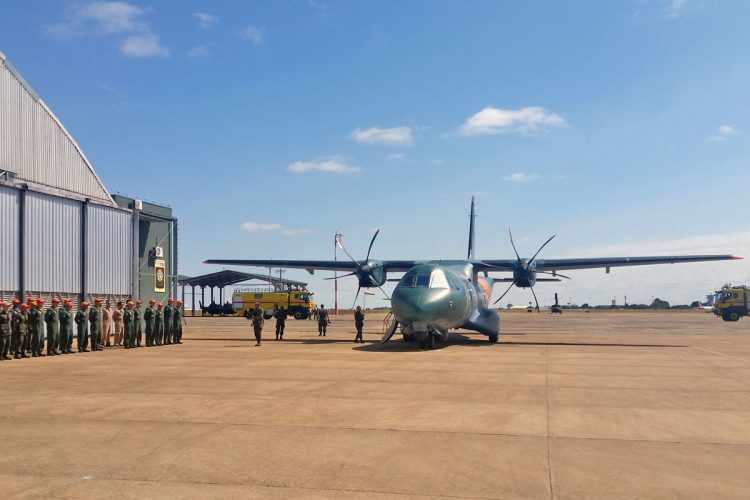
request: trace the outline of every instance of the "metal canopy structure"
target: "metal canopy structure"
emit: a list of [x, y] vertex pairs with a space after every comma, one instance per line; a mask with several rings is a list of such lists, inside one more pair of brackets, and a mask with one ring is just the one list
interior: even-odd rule
[[227, 286], [235, 285], [252, 280], [264, 281], [270, 284], [277, 290], [282, 290], [305, 289], [308, 283], [298, 281], [285, 279], [268, 275], [243, 272], [232, 270], [224, 270], [194, 277], [184, 276], [178, 276], [178, 284], [182, 287], [182, 302], [185, 303], [185, 286], [191, 287], [192, 291], [192, 310], [195, 311], [195, 287], [201, 287], [201, 302], [205, 307], [205, 288], [208, 287], [211, 293], [211, 302], [214, 303], [214, 289], [219, 288], [219, 303], [223, 305], [224, 299], [224, 288]]

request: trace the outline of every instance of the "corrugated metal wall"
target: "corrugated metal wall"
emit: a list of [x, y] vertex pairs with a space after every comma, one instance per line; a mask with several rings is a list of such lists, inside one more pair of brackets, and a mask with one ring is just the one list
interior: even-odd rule
[[132, 213], [97, 205], [89, 205], [87, 215], [87, 263], [86, 267], [88, 292], [93, 294], [126, 295], [130, 293], [133, 256], [133, 236]]
[[63, 292], [81, 292], [81, 203], [70, 199], [48, 196], [40, 193], [28, 192], [26, 196], [25, 211], [26, 227], [24, 237], [25, 252], [24, 269], [27, 290]]
[[0, 291], [6, 291], [6, 292], [18, 290], [19, 286], [18, 279], [18, 242], [19, 196], [17, 190], [7, 188], [0, 186]]
[[44, 103], [33, 92], [7, 61], [0, 57], [0, 169], [8, 170], [16, 173], [19, 178], [46, 186], [69, 191], [111, 204], [113, 201], [73, 139]]

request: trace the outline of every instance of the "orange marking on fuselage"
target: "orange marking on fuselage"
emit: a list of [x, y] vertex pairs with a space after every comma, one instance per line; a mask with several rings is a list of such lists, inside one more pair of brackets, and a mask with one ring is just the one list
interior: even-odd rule
[[489, 300], [492, 294], [492, 290], [485, 278], [478, 276], [477, 278], [477, 282], [487, 298]]

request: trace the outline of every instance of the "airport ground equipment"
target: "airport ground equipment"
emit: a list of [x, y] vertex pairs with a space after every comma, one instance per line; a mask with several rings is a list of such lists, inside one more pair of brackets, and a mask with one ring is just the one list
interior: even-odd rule
[[562, 309], [559, 304], [558, 299], [558, 295], [559, 294], [555, 293], [555, 302], [551, 307], [551, 313], [555, 313], [560, 314], [562, 313]]
[[737, 321], [742, 317], [748, 315], [748, 303], [750, 291], [746, 285], [739, 286], [725, 286], [716, 292], [713, 309], [714, 314], [720, 317], [725, 321]]
[[270, 319], [278, 308], [284, 308], [289, 315], [299, 320], [309, 318], [316, 306], [312, 298], [313, 293], [305, 289], [299, 290], [288, 290], [284, 292], [277, 291], [249, 290], [239, 290], [234, 292], [232, 299], [232, 305], [235, 315], [244, 316], [248, 310], [252, 310], [258, 301], [264, 312], [265, 319]]

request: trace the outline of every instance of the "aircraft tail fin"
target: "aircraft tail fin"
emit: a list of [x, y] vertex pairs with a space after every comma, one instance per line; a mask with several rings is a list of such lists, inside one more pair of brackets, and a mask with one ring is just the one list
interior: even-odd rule
[[475, 200], [473, 195], [471, 201], [470, 218], [469, 233], [468, 248], [468, 252], [467, 259], [472, 260], [475, 258], [475, 216], [476, 218], [475, 209]]

